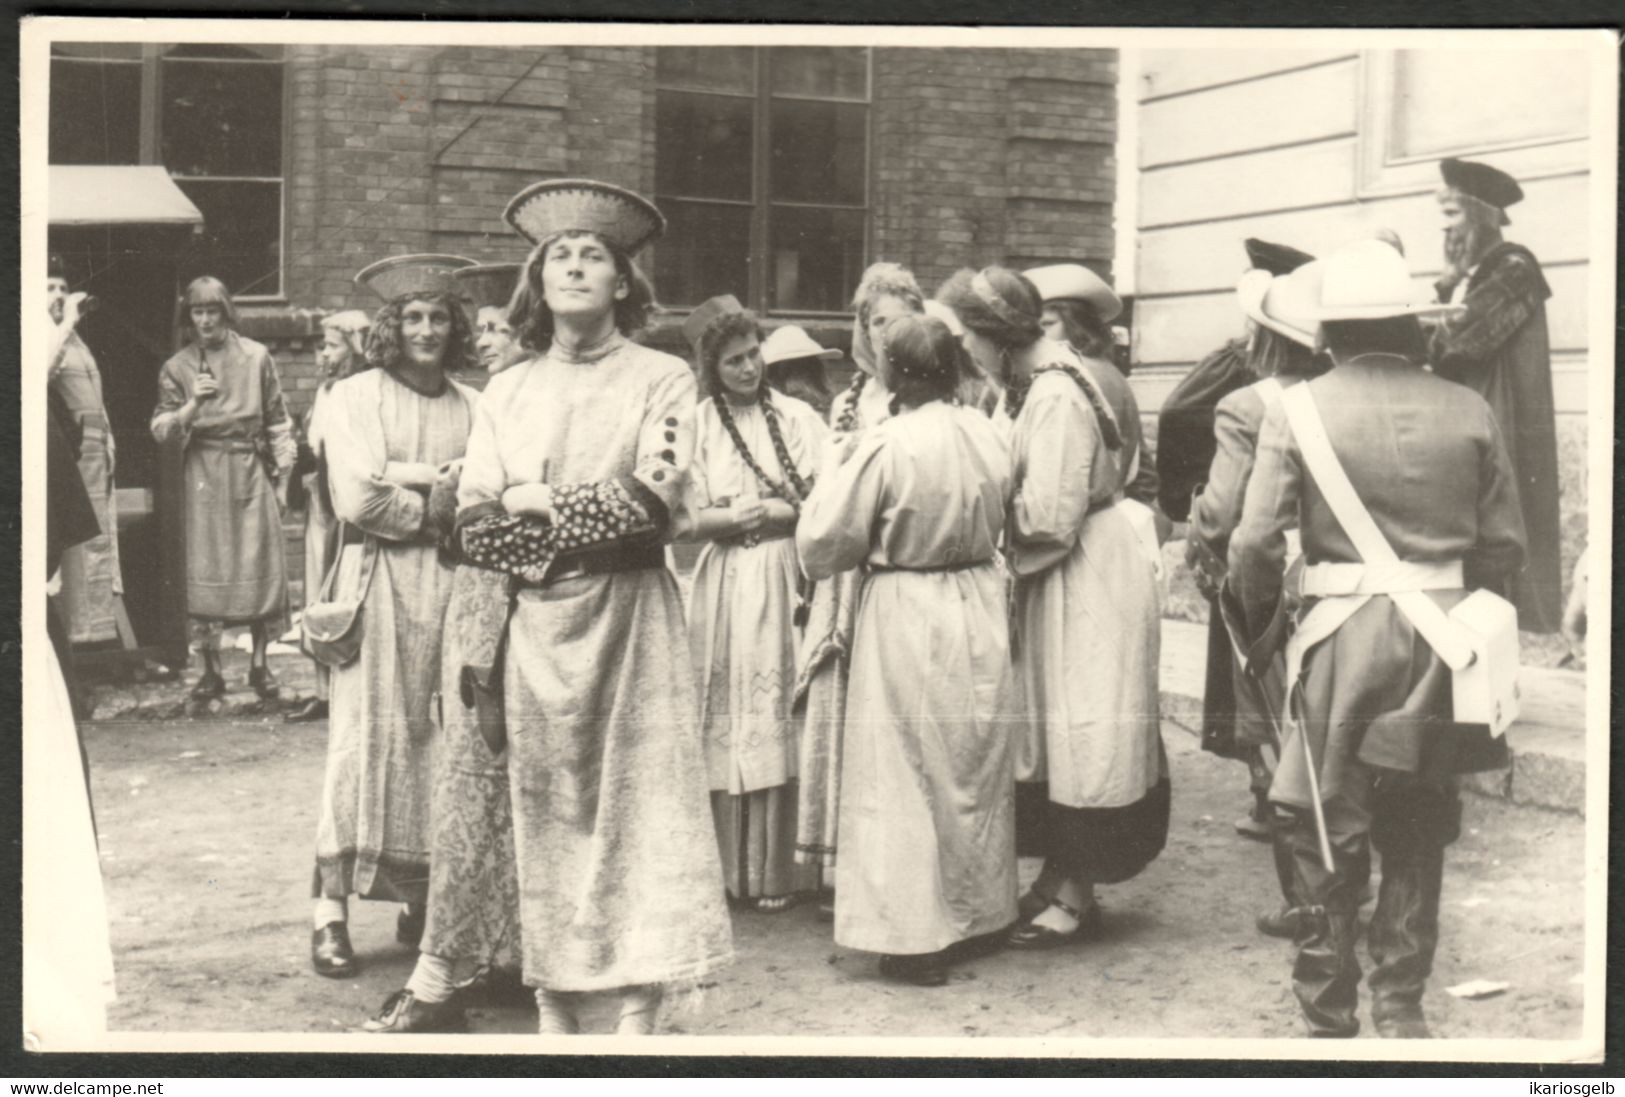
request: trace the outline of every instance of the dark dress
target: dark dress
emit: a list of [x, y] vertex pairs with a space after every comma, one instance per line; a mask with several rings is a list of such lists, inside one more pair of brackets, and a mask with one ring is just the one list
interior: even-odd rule
[[1157, 497], [1165, 514], [1175, 522], [1186, 521], [1193, 496], [1205, 482], [1216, 448], [1214, 433], [1215, 410], [1221, 399], [1259, 379], [1249, 366], [1246, 342], [1233, 339], [1194, 366], [1166, 398], [1158, 417], [1156, 444]]

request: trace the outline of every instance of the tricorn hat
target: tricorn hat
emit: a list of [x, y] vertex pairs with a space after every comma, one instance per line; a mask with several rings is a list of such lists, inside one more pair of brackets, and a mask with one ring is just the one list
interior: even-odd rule
[[1285, 275], [1312, 261], [1314, 256], [1289, 246], [1250, 237], [1243, 242], [1251, 268], [1266, 271], [1273, 275]]
[[528, 186], [511, 199], [504, 213], [505, 221], [534, 245], [565, 231], [586, 231], [601, 237], [630, 257], [664, 233], [667, 221], [653, 203], [628, 189], [588, 179], [562, 179], [539, 182]]
[[472, 303], [476, 310], [487, 307], [502, 309], [508, 308], [516, 288], [522, 265], [517, 263], [482, 264], [461, 268], [453, 274], [461, 293]]
[[407, 295], [424, 296], [458, 292], [453, 275], [457, 270], [477, 265], [474, 260], [455, 255], [422, 253], [390, 257], [371, 264], [355, 275], [354, 282], [370, 290], [387, 303]]
[[841, 350], [822, 347], [800, 325], [786, 324], [773, 330], [761, 344], [761, 353], [764, 363], [770, 365], [787, 361], [806, 358], [837, 359], [841, 357]]
[[1243, 312], [1254, 322], [1303, 346], [1313, 349], [1318, 329], [1317, 309], [1320, 302], [1313, 289], [1319, 285], [1319, 261], [1315, 261], [1288, 275], [1274, 275], [1263, 269], [1251, 269], [1244, 274], [1237, 286], [1237, 298]]
[[1510, 224], [1510, 219], [1504, 214], [1505, 209], [1520, 202], [1525, 195], [1515, 179], [1507, 173], [1487, 164], [1451, 158], [1440, 161], [1441, 174], [1446, 185], [1503, 211], [1501, 224]]
[[1299, 283], [1310, 305], [1309, 318], [1322, 322], [1455, 315], [1465, 312], [1464, 306], [1438, 304], [1428, 289], [1413, 282], [1405, 259], [1389, 243], [1368, 239], [1347, 244], [1320, 263], [1304, 267]]
[[683, 333], [694, 352], [698, 355], [701, 338], [713, 322], [727, 315], [744, 313], [745, 309], [731, 293], [710, 298], [695, 308], [683, 322]]
[[1034, 268], [1023, 272], [1039, 291], [1041, 298], [1044, 302], [1059, 300], [1080, 300], [1090, 305], [1103, 323], [1109, 323], [1122, 312], [1122, 302], [1110, 285], [1088, 268], [1080, 264], [1055, 264]]

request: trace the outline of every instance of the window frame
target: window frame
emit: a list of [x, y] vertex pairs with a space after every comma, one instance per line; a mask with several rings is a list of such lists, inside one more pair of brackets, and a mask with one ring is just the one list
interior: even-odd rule
[[162, 159], [162, 92], [163, 66], [166, 52], [184, 43], [142, 43], [140, 58], [103, 59], [52, 57], [51, 62], [139, 65], [141, 69], [137, 164], [163, 167], [178, 184], [184, 181], [239, 181], [278, 184], [279, 231], [276, 293], [237, 294], [233, 300], [246, 304], [287, 304], [287, 260], [290, 237], [288, 206], [291, 153], [291, 119], [292, 93], [291, 65], [294, 60], [293, 47], [283, 43], [284, 54], [280, 59], [214, 58], [176, 58], [176, 63], [281, 65], [282, 69], [279, 163], [280, 175], [276, 177], [220, 176], [181, 176], [169, 171]]
[[[656, 191], [656, 197], [687, 203], [750, 209], [747, 300], [744, 305], [764, 317], [771, 315], [793, 319], [850, 318], [851, 310], [768, 308], [770, 294], [771, 216], [774, 205], [786, 208], [856, 211], [862, 214], [863, 230], [862, 248], [866, 261], [872, 249], [875, 182], [874, 145], [874, 48], [861, 46], [864, 52], [865, 94], [861, 97], [773, 92], [771, 54], [776, 47], [746, 47], [751, 49], [753, 91], [749, 92], [661, 83], [658, 73], [658, 53], [651, 57], [655, 97], [666, 91], [749, 100], [753, 103], [750, 200], [711, 198]], [[772, 164], [771, 106], [775, 100], [860, 105], [864, 107], [864, 162], [862, 204], [774, 201], [770, 192]], [[698, 305], [678, 305], [673, 311], [687, 312]]]
[[1357, 176], [1355, 189], [1356, 199], [1391, 197], [1427, 191], [1439, 187], [1438, 162], [1447, 157], [1512, 156], [1516, 162], [1505, 165], [1521, 181], [1571, 174], [1588, 166], [1588, 132], [1584, 129], [1486, 144], [1469, 141], [1449, 149], [1403, 156], [1393, 152], [1398, 49], [1365, 50], [1361, 60], [1359, 88], [1361, 129], [1357, 142]]

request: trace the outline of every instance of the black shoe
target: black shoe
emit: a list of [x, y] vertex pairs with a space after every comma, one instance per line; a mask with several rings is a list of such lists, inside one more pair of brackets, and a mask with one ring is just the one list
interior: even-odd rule
[[442, 1003], [422, 1003], [417, 1001], [414, 994], [407, 990], [400, 990], [387, 998], [379, 1014], [363, 1023], [362, 1031], [381, 1034], [434, 1033], [462, 1033], [467, 1029], [466, 1015], [454, 998]]
[[280, 686], [278, 681], [267, 666], [250, 667], [248, 675], [248, 684], [262, 700], [273, 700], [280, 696]]
[[1300, 908], [1284, 904], [1279, 910], [1260, 914], [1255, 921], [1256, 928], [1262, 935], [1289, 940], [1295, 939], [1299, 929], [1301, 912]]
[[1049, 904], [1059, 908], [1076, 919], [1079, 925], [1072, 931], [1065, 933], [1029, 922], [1017, 925], [1006, 937], [1006, 947], [1016, 950], [1028, 951], [1045, 950], [1083, 942], [1097, 937], [1101, 927], [1101, 913], [1098, 903], [1091, 903], [1087, 911], [1080, 911], [1058, 899], [1051, 899]]
[[313, 696], [286, 714], [284, 718], [285, 722], [313, 722], [326, 719], [329, 715], [329, 705], [328, 701]]
[[1373, 1025], [1380, 1036], [1384, 1038], [1417, 1039], [1429, 1039], [1433, 1036], [1420, 1003], [1416, 1002], [1396, 1002], [1379, 998], [1374, 999], [1372, 1006]]
[[401, 944], [415, 949], [420, 945], [425, 929], [426, 914], [423, 908], [408, 906], [397, 917], [397, 941]]
[[204, 701], [224, 697], [226, 690], [224, 679], [215, 671], [206, 671], [190, 691], [190, 696], [193, 700]]
[[919, 955], [883, 955], [879, 962], [879, 972], [883, 977], [924, 987], [943, 986], [949, 981], [946, 958], [944, 951]]
[[351, 978], [358, 974], [359, 968], [348, 935], [346, 922], [332, 922], [312, 933], [311, 955], [313, 967], [318, 974], [330, 978]]

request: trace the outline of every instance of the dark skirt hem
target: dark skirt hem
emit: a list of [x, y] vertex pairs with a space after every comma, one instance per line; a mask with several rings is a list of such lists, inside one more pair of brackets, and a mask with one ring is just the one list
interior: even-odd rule
[[1060, 870], [1098, 884], [1119, 884], [1136, 876], [1158, 857], [1166, 845], [1171, 809], [1171, 782], [1165, 775], [1140, 800], [1126, 806], [1110, 808], [1072, 808], [1048, 800], [1048, 783], [1018, 782], [1016, 786], [1017, 856], [1039, 856]]

